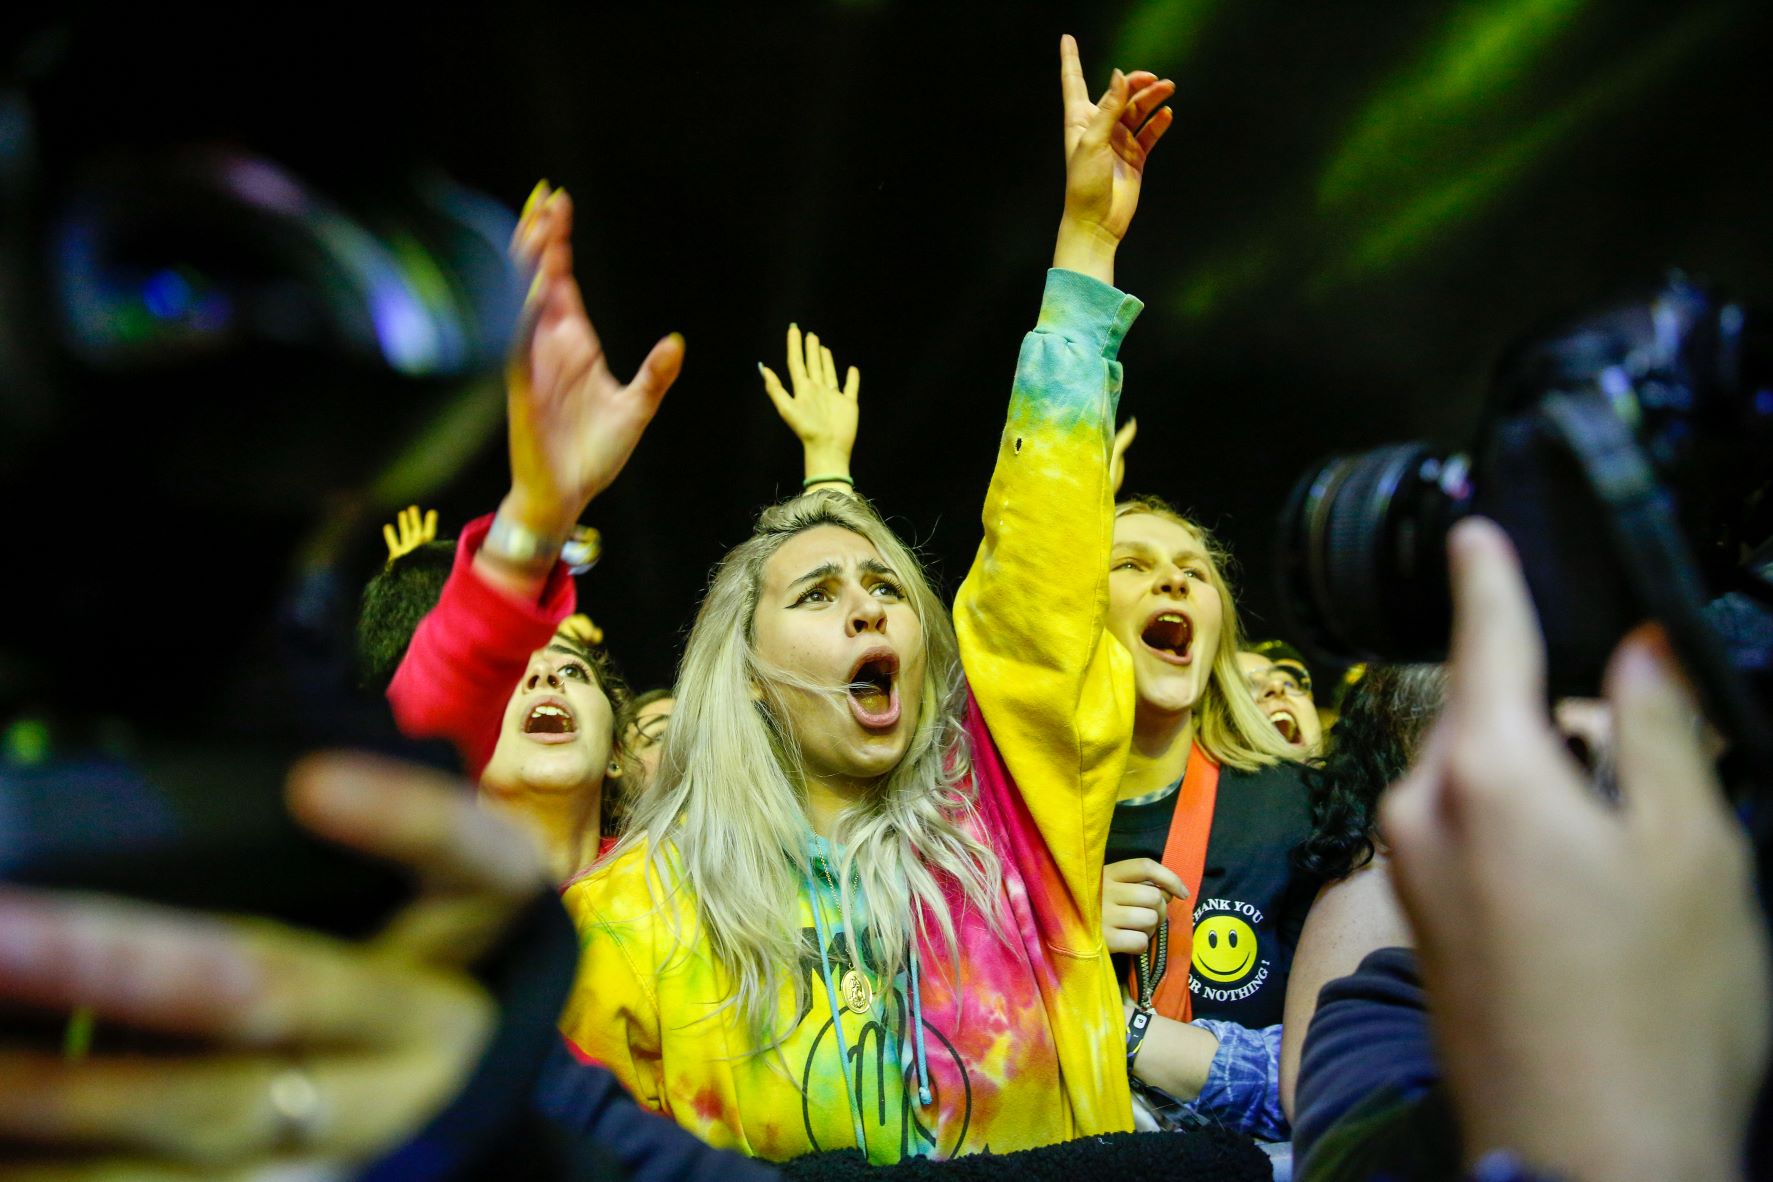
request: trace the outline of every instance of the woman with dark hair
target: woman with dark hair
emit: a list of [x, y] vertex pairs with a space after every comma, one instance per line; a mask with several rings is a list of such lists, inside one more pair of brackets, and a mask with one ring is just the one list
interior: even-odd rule
[[1425, 733], [1441, 709], [1447, 679], [1442, 666], [1430, 664], [1372, 666], [1348, 693], [1326, 754], [1308, 765], [1304, 776], [1311, 791], [1313, 831], [1295, 856], [1302, 868], [1330, 883], [1370, 863], [1375, 851], [1373, 837], [1379, 793], [1405, 773]]
[[1414, 943], [1391, 887], [1385, 851], [1376, 838], [1378, 799], [1388, 785], [1404, 776], [1446, 698], [1446, 672], [1440, 664], [1373, 666], [1348, 692], [1325, 756], [1305, 769], [1312, 800], [1312, 833], [1294, 855], [1301, 868], [1325, 881], [1308, 915], [1299, 942], [1287, 994], [1280, 1062], [1280, 1099], [1290, 1119], [1301, 1050], [1323, 984], [1353, 972], [1365, 955], [1379, 947], [1408, 946]]

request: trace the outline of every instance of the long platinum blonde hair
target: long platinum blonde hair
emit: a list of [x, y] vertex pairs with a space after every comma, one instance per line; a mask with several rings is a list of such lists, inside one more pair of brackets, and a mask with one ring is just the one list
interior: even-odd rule
[[1002, 933], [997, 912], [998, 858], [968, 830], [973, 806], [963, 718], [966, 691], [952, 622], [916, 557], [864, 502], [832, 491], [791, 498], [762, 512], [752, 536], [718, 564], [688, 639], [657, 779], [633, 810], [627, 833], [610, 858], [646, 841], [649, 890], [692, 889], [696, 917], [735, 990], [730, 998], [759, 1036], [758, 1050], [767, 1050], [791, 1031], [776, 1028], [785, 985], [792, 983], [798, 1014], [809, 1004], [807, 975], [801, 969], [800, 894], [812, 871], [804, 778], [798, 743], [787, 724], [784, 690], [793, 687], [826, 695], [837, 709], [848, 686], [814, 683], [763, 663], [756, 652], [754, 622], [767, 561], [793, 535], [824, 524], [848, 530], [867, 540], [896, 575], [919, 620], [926, 656], [922, 703], [905, 755], [865, 798], [841, 814], [831, 839], [839, 854], [842, 924], [852, 963], [860, 965], [858, 928], [865, 928], [874, 963], [889, 982], [904, 966], [911, 941], [939, 931], [953, 961], [958, 944], [949, 899], [954, 892]]
[[1115, 519], [1139, 513], [1151, 514], [1181, 526], [1198, 540], [1208, 557], [1209, 583], [1220, 596], [1222, 610], [1220, 635], [1208, 682], [1193, 710], [1196, 740], [1207, 754], [1220, 764], [1248, 771], [1281, 761], [1301, 759], [1300, 754], [1282, 737], [1252, 697], [1237, 658], [1245, 642], [1232, 591], [1225, 573], [1230, 556], [1207, 529], [1186, 517], [1157, 496], [1139, 496], [1115, 505]]

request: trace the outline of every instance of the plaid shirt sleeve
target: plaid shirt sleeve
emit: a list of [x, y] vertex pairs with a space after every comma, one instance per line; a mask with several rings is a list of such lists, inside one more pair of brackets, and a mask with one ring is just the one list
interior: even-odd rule
[[1263, 1140], [1280, 1141], [1290, 1138], [1290, 1125], [1279, 1103], [1279, 1066], [1282, 1026], [1276, 1025], [1255, 1029], [1222, 1020], [1198, 1019], [1191, 1023], [1214, 1034], [1220, 1043], [1209, 1068], [1208, 1077], [1198, 1097], [1186, 1106], [1189, 1112]]

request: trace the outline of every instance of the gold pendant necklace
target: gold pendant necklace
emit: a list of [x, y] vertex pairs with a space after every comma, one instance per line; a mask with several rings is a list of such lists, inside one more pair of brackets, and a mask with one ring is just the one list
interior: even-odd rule
[[873, 989], [866, 977], [858, 969], [850, 968], [843, 976], [840, 983], [840, 991], [847, 1009], [859, 1015], [870, 1013], [873, 1002]]

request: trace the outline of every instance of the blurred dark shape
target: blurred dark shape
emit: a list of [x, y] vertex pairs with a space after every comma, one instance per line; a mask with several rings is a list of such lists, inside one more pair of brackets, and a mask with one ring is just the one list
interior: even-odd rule
[[1642, 619], [1660, 620], [1718, 724], [1768, 783], [1773, 783], [1773, 744], [1763, 703], [1773, 696], [1752, 692], [1742, 671], [1767, 667], [1766, 657], [1728, 651], [1702, 613], [1708, 600], [1730, 591], [1766, 602], [1773, 585], [1744, 555], [1773, 531], [1767, 495], [1773, 462], [1773, 364], [1764, 321], [1710, 296], [1675, 273], [1654, 297], [1534, 338], [1507, 355], [1498, 370], [1487, 412], [1468, 453], [1448, 455], [1418, 443], [1396, 444], [1326, 462], [1300, 480], [1282, 515], [1276, 554], [1282, 604], [1291, 631], [1326, 651], [1369, 660], [1420, 661], [1444, 657], [1450, 624], [1445, 541], [1451, 524], [1475, 512], [1504, 526], [1520, 555], [1546, 641], [1550, 689], [1554, 695], [1593, 695], [1617, 640]]
[[[0, 87], [0, 493], [21, 512], [11, 540], [30, 568], [13, 581], [14, 628], [0, 642], [0, 718], [21, 707], [54, 708], [76, 696], [88, 717], [108, 712], [155, 725], [179, 716], [190, 733], [300, 728], [281, 682], [292, 682], [309, 715], [336, 719], [345, 706], [317, 704], [316, 693], [350, 685], [348, 639], [353, 598], [339, 569], [367, 516], [380, 513], [378, 476], [396, 455], [407, 480], [445, 481], [490, 432], [476, 406], [497, 389], [521, 312], [525, 282], [506, 254], [515, 216], [498, 202], [424, 166], [405, 165], [333, 195], [261, 155], [203, 144], [39, 144], [27, 91]], [[80, 632], [127, 629], [130, 676], [94, 677], [66, 654]], [[458, 436], [416, 477], [401, 449], [434, 422]]]
[[179, 151], [112, 155], [89, 166], [53, 219], [49, 266], [63, 340], [80, 361], [106, 372], [174, 366], [228, 351], [261, 348], [303, 350], [415, 377], [456, 377], [494, 370], [502, 363], [521, 304], [522, 293], [505, 258], [512, 217], [495, 202], [436, 175], [418, 178], [405, 205], [354, 216], [271, 161], [232, 151], [192, 148]]

